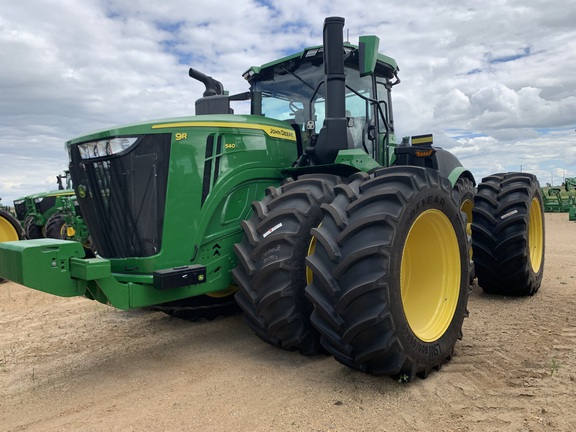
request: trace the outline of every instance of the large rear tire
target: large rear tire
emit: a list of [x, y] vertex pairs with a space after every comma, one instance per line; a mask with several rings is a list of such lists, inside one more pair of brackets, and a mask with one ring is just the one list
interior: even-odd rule
[[473, 257], [479, 285], [486, 293], [514, 296], [534, 295], [541, 285], [544, 265], [545, 235], [542, 193], [537, 179], [532, 173], [498, 173], [484, 178], [478, 186], [473, 214], [472, 232], [473, 244]]
[[466, 222], [451, 184], [435, 170], [416, 167], [401, 166], [381, 169], [371, 175], [357, 174], [351, 178], [351, 184], [336, 187], [336, 198], [328, 205], [323, 205], [324, 217], [320, 226], [312, 231], [316, 244], [314, 253], [306, 259], [313, 272], [312, 282], [306, 287], [306, 294], [315, 306], [311, 321], [321, 334], [321, 344], [340, 362], [352, 368], [377, 375], [389, 375], [403, 381], [410, 381], [416, 376], [425, 377], [451, 358], [456, 341], [462, 337], [462, 322], [467, 315], [469, 254], [470, 245], [465, 230]]
[[9, 241], [16, 241], [24, 239], [24, 233], [22, 228], [18, 220], [9, 213], [3, 210], [0, 210], [0, 242]]
[[332, 200], [334, 196], [333, 188], [342, 181], [338, 176], [317, 174], [300, 176], [297, 180], [288, 179], [282, 186], [268, 188], [267, 195], [262, 201], [253, 203], [254, 213], [250, 219], [241, 223], [245, 233], [241, 242], [234, 246], [240, 264], [231, 272], [240, 287], [235, 299], [243, 310], [245, 321], [263, 341], [287, 350], [299, 350], [302, 354], [311, 355], [320, 352], [319, 334], [310, 324], [311, 305], [303, 293], [307, 283], [305, 259], [312, 247], [310, 230], [318, 225], [322, 217], [321, 204]]

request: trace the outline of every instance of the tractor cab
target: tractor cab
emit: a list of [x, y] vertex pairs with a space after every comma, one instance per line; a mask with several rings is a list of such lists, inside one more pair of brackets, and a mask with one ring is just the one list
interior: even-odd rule
[[[343, 44], [344, 53], [343, 58], [343, 70], [333, 73], [324, 63], [324, 48], [320, 46], [307, 48], [301, 52], [258, 67], [251, 67], [242, 75], [250, 84], [252, 114], [264, 116], [286, 121], [292, 124], [298, 138], [305, 150], [299, 161], [300, 165], [333, 163], [338, 149], [361, 149], [382, 165], [389, 165], [384, 151], [394, 131], [390, 92], [393, 85], [400, 83], [397, 77], [398, 67], [393, 59], [378, 53], [378, 38], [374, 36], [361, 37], [359, 47], [348, 43]], [[326, 120], [330, 121], [336, 119], [342, 121], [343, 126], [337, 139], [345, 141], [337, 146], [330, 144], [331, 151], [317, 156], [312, 150], [317, 143]], [[342, 84], [337, 91], [345, 93], [343, 98], [329, 95], [331, 80], [338, 81]], [[341, 44], [337, 49], [343, 49]]]

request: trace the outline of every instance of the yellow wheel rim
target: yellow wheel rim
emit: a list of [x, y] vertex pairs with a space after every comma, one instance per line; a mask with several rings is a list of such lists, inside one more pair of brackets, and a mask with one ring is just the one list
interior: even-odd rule
[[543, 223], [542, 214], [542, 209], [538, 199], [534, 198], [530, 206], [528, 228], [528, 242], [530, 261], [532, 269], [535, 273], [539, 272], [542, 264], [544, 248]]
[[235, 293], [238, 289], [238, 287], [231, 284], [228, 288], [223, 290], [207, 293], [205, 294], [209, 297], [218, 298], [224, 298], [229, 296]]
[[407, 237], [402, 256], [400, 281], [402, 302], [406, 318], [411, 329], [418, 338], [425, 342], [432, 342], [437, 340], [446, 332], [453, 318], [459, 298], [461, 278], [461, 261], [457, 236], [451, 222], [443, 212], [435, 209], [431, 209], [422, 213], [413, 224]]
[[12, 224], [8, 220], [1, 216], [0, 217], [0, 242], [11, 241], [15, 241], [19, 240], [18, 233]]
[[467, 217], [466, 233], [470, 236], [472, 235], [471, 224], [472, 226], [472, 212], [474, 205], [473, 201], [467, 199], [462, 202], [461, 207], [461, 211], [465, 213]]
[[[465, 213], [467, 217], [466, 232], [467, 236], [472, 237], [472, 228], [473, 213], [474, 203], [472, 199], [466, 199], [461, 203], [460, 210]], [[473, 249], [470, 245], [469, 252], [469, 257], [472, 261], [473, 253]]]
[[[312, 237], [310, 242], [309, 244], [307, 256], [309, 256], [313, 254], [315, 250], [316, 242], [316, 238]], [[312, 283], [313, 277], [313, 273], [312, 269], [307, 266], [306, 267], [306, 281], [308, 285]]]

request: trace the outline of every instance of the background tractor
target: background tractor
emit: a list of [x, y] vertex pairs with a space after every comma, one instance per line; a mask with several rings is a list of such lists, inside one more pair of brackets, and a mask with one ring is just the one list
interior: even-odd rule
[[72, 187], [69, 172], [65, 171], [64, 175], [56, 175], [58, 188], [59, 189], [46, 192], [38, 193], [14, 200], [14, 206], [17, 217], [24, 228], [25, 235], [27, 239], [49, 238], [66, 239], [66, 229], [63, 211], [62, 212], [64, 198], [75, 196]]
[[[416, 376], [425, 377], [451, 357], [456, 342], [461, 336], [473, 271], [486, 291], [517, 295], [534, 295], [542, 280], [544, 253], [543, 199], [535, 176], [523, 173], [497, 174], [484, 179], [474, 194], [475, 178], [451, 153], [433, 145], [431, 135], [419, 135], [396, 143], [391, 92], [399, 82], [397, 61], [378, 52], [379, 38], [362, 35], [357, 46], [343, 41], [344, 18], [334, 17], [324, 20], [323, 44], [244, 72], [250, 91], [230, 96], [220, 82], [191, 68], [189, 75], [205, 84], [204, 96], [196, 101], [196, 116], [152, 121], [105, 130], [69, 140], [70, 169], [79, 208], [90, 232], [97, 258], [86, 258], [78, 242], [45, 239], [0, 244], [0, 275], [24, 285], [61, 296], [83, 296], [124, 309], [151, 307], [188, 319], [211, 318], [241, 308], [247, 323], [262, 340], [282, 348], [312, 354], [326, 351], [351, 368], [410, 381]], [[230, 102], [250, 100], [250, 115], [234, 115]]]

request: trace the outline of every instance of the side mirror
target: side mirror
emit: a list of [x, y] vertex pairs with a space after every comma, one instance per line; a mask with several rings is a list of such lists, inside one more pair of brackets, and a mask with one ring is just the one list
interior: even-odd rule
[[359, 71], [361, 77], [373, 74], [375, 71], [376, 63], [378, 55], [379, 41], [379, 37], [371, 35], [369, 36], [361, 36], [359, 39]]

